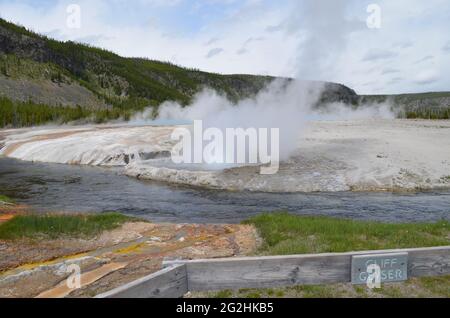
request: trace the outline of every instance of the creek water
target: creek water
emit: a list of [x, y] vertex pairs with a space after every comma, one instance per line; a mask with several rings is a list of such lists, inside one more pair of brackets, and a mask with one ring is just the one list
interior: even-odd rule
[[26, 162], [7, 158], [0, 158], [0, 192], [14, 198], [17, 202], [29, 205], [35, 212], [91, 212], [100, 213], [110, 211], [115, 211], [148, 219], [157, 222], [206, 223], [236, 223], [263, 212], [287, 211], [294, 214], [305, 215], [317, 215], [387, 222], [406, 222], [435, 221], [443, 219], [450, 220], [450, 191], [436, 191], [404, 194], [384, 193], [354, 193], [350, 192], [328, 193], [270, 193], [232, 192], [176, 186], [154, 182], [140, 181], [123, 175], [120, 169], [109, 169], [103, 168]]

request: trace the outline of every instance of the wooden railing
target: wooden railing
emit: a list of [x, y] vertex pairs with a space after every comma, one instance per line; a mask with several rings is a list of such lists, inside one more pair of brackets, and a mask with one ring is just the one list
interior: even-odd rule
[[352, 282], [352, 261], [354, 257], [369, 256], [378, 256], [407, 255], [407, 278], [450, 275], [450, 246], [410, 249], [319, 254], [303, 255], [233, 258], [185, 261], [165, 261], [163, 270], [98, 296], [96, 298], [176, 298], [181, 297], [189, 291], [212, 291], [247, 288], [266, 288], [301, 285], [314, 285]]

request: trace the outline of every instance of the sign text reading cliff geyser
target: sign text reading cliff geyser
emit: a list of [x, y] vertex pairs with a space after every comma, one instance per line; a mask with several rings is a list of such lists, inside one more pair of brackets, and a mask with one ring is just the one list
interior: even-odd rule
[[360, 255], [352, 257], [352, 284], [366, 284], [369, 278], [374, 273], [370, 273], [368, 270], [373, 264], [378, 265], [380, 269], [380, 275], [381, 283], [406, 281], [408, 277], [407, 271], [408, 265], [408, 253], [397, 253], [393, 254], [384, 254]]

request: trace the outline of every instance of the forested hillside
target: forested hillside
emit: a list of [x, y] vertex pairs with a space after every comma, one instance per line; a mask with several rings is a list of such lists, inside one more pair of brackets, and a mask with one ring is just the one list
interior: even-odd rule
[[[223, 75], [204, 72], [197, 70], [184, 68], [168, 63], [139, 58], [124, 58], [108, 51], [73, 42], [60, 42], [32, 32], [24, 28], [0, 19], [0, 97], [0, 103], [2, 118], [0, 125], [16, 126], [38, 124], [48, 119], [59, 119], [64, 122], [72, 119], [93, 118], [97, 121], [122, 117], [127, 118], [132, 113], [149, 106], [156, 107], [164, 101], [173, 100], [186, 105], [199, 90], [208, 87], [226, 95], [230, 100], [235, 101], [255, 94], [274, 78], [266, 76], [238, 75]], [[350, 101], [356, 96], [355, 92], [345, 86], [329, 83], [324, 99], [331, 101]]]
[[[246, 75], [225, 75], [203, 72], [199, 70], [184, 68], [168, 63], [139, 58], [125, 58], [105, 50], [74, 42], [60, 42], [32, 32], [24, 28], [0, 19], [0, 127], [16, 127], [36, 125], [52, 122], [56, 123], [81, 122], [94, 122], [99, 123], [118, 118], [128, 120], [134, 113], [150, 106], [156, 108], [165, 101], [177, 101], [184, 105], [189, 104], [193, 96], [203, 88], [208, 87], [226, 95], [231, 101], [253, 96], [269, 83], [275, 77]], [[450, 111], [450, 93], [417, 94], [390, 96], [359, 96], [351, 89], [340, 84], [326, 83], [326, 88], [321, 99], [322, 103], [335, 102], [343, 102], [357, 107], [368, 102], [389, 100], [399, 111], [400, 116], [410, 118], [448, 118]]]

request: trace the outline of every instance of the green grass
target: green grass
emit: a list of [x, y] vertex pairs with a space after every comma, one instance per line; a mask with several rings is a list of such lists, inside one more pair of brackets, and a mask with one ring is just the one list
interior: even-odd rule
[[11, 240], [25, 238], [46, 238], [53, 239], [61, 237], [92, 237], [107, 230], [111, 230], [118, 227], [124, 223], [137, 220], [137, 219], [116, 213], [106, 213], [102, 214], [70, 215], [19, 215], [8, 221], [0, 225], [0, 239], [7, 240]]
[[264, 242], [259, 250], [259, 254], [268, 255], [282, 255], [312, 253], [341, 252], [353, 251], [387, 249], [425, 247], [449, 245], [450, 241], [450, 222], [444, 221], [427, 224], [392, 224], [372, 222], [364, 222], [351, 220], [322, 217], [304, 217], [296, 216], [285, 213], [276, 213], [274, 214], [264, 214], [251, 219], [245, 223], [252, 224], [256, 227]]
[[[285, 213], [271, 213], [255, 217], [243, 223], [255, 225], [264, 242], [257, 253], [265, 255], [278, 255], [333, 252], [422, 247], [449, 245], [450, 241], [450, 223], [445, 221], [426, 224], [390, 224], [339, 219], [324, 217], [308, 217], [296, 216]], [[374, 298], [384, 297], [388, 298], [411, 297], [450, 297], [450, 276], [427, 278], [414, 278], [402, 283], [392, 284], [383, 284], [382, 288], [372, 290], [365, 286], [355, 286], [351, 284], [341, 284], [310, 286], [298, 286], [281, 288], [261, 289], [243, 289], [236, 291], [229, 290], [217, 292], [193, 293], [191, 297], [232, 298], [281, 298], [285, 297], [296, 298]]]
[[0, 193], [0, 203], [7, 203], [11, 204], [15, 203], [14, 200], [4, 195], [1, 195]]

